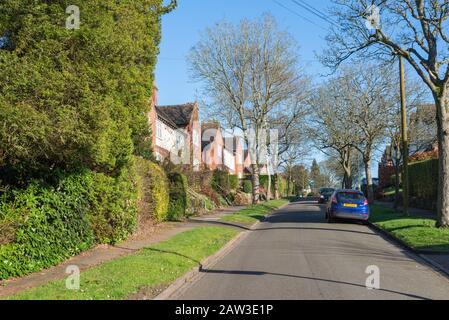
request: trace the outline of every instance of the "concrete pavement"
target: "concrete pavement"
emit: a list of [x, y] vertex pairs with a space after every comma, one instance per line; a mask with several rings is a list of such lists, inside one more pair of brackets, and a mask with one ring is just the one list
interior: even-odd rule
[[[435, 271], [416, 256], [401, 249], [374, 232], [369, 227], [353, 223], [341, 223], [329, 224], [325, 223], [323, 208], [313, 202], [297, 202], [290, 205], [271, 216], [214, 266], [204, 270], [198, 280], [183, 287], [173, 299], [201, 300], [206, 299], [218, 300], [267, 299], [281, 300], [286, 299], [390, 299], [449, 299], [449, 280]], [[377, 266], [380, 271], [380, 290], [368, 290], [365, 284], [368, 276], [365, 272], [368, 266]]]

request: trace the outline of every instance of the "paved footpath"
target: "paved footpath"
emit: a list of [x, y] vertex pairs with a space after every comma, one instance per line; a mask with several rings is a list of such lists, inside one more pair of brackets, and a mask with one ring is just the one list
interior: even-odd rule
[[[212, 299], [216, 300], [239, 299], [403, 299], [449, 299], [449, 280], [434, 270], [418, 257], [401, 249], [373, 231], [368, 226], [352, 223], [341, 223], [329, 224], [325, 223], [323, 209], [314, 202], [297, 202], [290, 205], [271, 216], [254, 230], [227, 255], [216, 264], [203, 272], [198, 280], [183, 287], [173, 299], [189, 299], [193, 300]], [[368, 274], [365, 273], [368, 266], [377, 266], [380, 271], [380, 290], [369, 290], [365, 287]]]
[[82, 271], [120, 257], [134, 253], [137, 251], [160, 242], [165, 241], [178, 234], [192, 229], [199, 226], [211, 224], [228, 214], [232, 214], [244, 207], [230, 207], [225, 209], [216, 211], [208, 215], [197, 217], [188, 221], [180, 223], [166, 223], [158, 225], [148, 224], [144, 224], [140, 230], [128, 240], [115, 246], [101, 245], [80, 254], [58, 265], [43, 271], [20, 278], [0, 282], [0, 298], [16, 294], [24, 290], [38, 286], [54, 280], [62, 279], [67, 277], [66, 270], [68, 266], [75, 265]]

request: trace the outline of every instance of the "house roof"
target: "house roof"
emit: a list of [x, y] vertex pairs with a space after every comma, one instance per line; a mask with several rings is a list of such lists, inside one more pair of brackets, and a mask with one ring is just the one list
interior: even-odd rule
[[156, 109], [157, 113], [167, 120], [169, 121], [177, 127], [185, 127], [189, 125], [191, 121], [192, 116], [195, 109], [195, 103], [186, 103], [188, 104], [177, 105], [161, 106], [157, 106]]
[[[208, 130], [213, 129], [217, 130], [218, 131], [216, 132], [221, 131], [221, 126], [219, 122], [213, 121], [209, 121], [211, 122], [206, 122], [201, 124], [201, 129], [203, 134]], [[203, 150], [210, 144], [215, 140], [215, 136], [210, 138], [209, 140], [203, 140], [205, 139], [204, 135], [202, 138], [202, 150]]]
[[159, 118], [168, 125], [174, 129], [175, 129], [178, 127], [177, 125], [165, 111], [156, 107], [156, 111], [158, 118]]

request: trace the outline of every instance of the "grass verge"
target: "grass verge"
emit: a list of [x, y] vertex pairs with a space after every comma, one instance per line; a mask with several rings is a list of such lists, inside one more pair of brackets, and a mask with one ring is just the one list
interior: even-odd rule
[[445, 252], [449, 253], [449, 229], [442, 229], [436, 228], [436, 222], [434, 219], [423, 217], [404, 217], [402, 213], [398, 213], [391, 209], [376, 205], [371, 205], [370, 210], [371, 216], [370, 221], [382, 229], [388, 232], [393, 236], [401, 240], [415, 250], [420, 250], [440, 252]]
[[9, 299], [22, 300], [114, 300], [125, 299], [142, 291], [149, 292], [153, 289], [167, 287], [175, 280], [189, 271], [203, 260], [215, 253], [239, 233], [231, 228], [219, 227], [199, 227], [175, 236], [169, 240], [142, 250], [128, 256], [116, 259], [85, 271], [81, 273], [80, 291], [73, 291], [66, 289], [65, 280], [54, 281], [12, 297]]
[[266, 215], [272, 211], [281, 207], [289, 202], [288, 200], [284, 199], [274, 200], [266, 202], [262, 204], [254, 205], [236, 212], [230, 215], [224, 217], [219, 221], [230, 223], [247, 224], [249, 225], [259, 221], [263, 220]]

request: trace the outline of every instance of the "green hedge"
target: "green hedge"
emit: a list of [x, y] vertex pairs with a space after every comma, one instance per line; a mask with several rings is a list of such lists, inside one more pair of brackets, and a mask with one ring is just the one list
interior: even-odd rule
[[188, 190], [188, 184], [186, 176], [180, 173], [169, 173], [168, 176], [170, 192], [170, 198], [168, 214], [168, 219], [171, 221], [179, 221], [187, 216], [187, 211], [189, 207], [189, 200], [187, 192]]
[[91, 190], [91, 207], [88, 215], [95, 237], [96, 242], [104, 244], [114, 244], [124, 240], [134, 231], [137, 225], [138, 210], [137, 205], [138, 198], [137, 183], [137, 177], [134, 166], [124, 168], [119, 176], [115, 178], [103, 174], [93, 173], [93, 190]]
[[240, 180], [238, 176], [236, 175], [229, 175], [229, 179], [230, 187], [232, 190], [238, 190], [240, 186]]
[[79, 174], [65, 179], [55, 188], [42, 185], [38, 182], [34, 182], [25, 190], [16, 190], [9, 194], [2, 197], [1, 202], [0, 221], [13, 221], [17, 223], [14, 232], [14, 237], [10, 238], [11, 242], [0, 247], [0, 279], [5, 279], [11, 277], [16, 277], [35, 272], [59, 263], [72, 256], [91, 247], [94, 243], [94, 234], [90, 226], [87, 214], [89, 210], [89, 195], [94, 184], [92, 174]]
[[219, 170], [215, 170], [213, 175], [212, 182], [212, 187], [220, 194], [225, 196], [230, 193], [232, 188], [231, 187], [230, 177], [229, 173]]
[[436, 208], [438, 190], [439, 170], [439, 164], [438, 159], [434, 159], [425, 161], [413, 163], [409, 165], [409, 181], [410, 195], [413, 199], [414, 205], [420, 207], [431, 210]]
[[289, 195], [287, 193], [288, 184], [286, 179], [282, 177], [279, 176], [278, 179], [278, 185], [279, 193], [280, 197], [288, 197]]
[[243, 189], [244, 193], [251, 194], [252, 194], [252, 181], [250, 180], [244, 180], [243, 183]]
[[137, 220], [137, 195], [132, 167], [126, 169], [116, 178], [88, 171], [70, 175], [61, 179], [57, 185], [50, 186], [38, 181], [34, 181], [24, 190], [13, 190], [3, 195], [0, 200], [0, 230], [7, 230], [7, 235], [0, 237], [0, 279], [25, 275], [58, 264], [66, 259], [92, 247], [96, 243], [105, 243], [112, 244], [124, 239], [134, 230]]
[[167, 176], [164, 170], [157, 164], [141, 158], [137, 158], [137, 162], [140, 181], [140, 188], [139, 192], [141, 200], [141, 210], [140, 214], [142, 220], [152, 219], [156, 222], [161, 222], [167, 219], [168, 215], [169, 197], [169, 189]]

